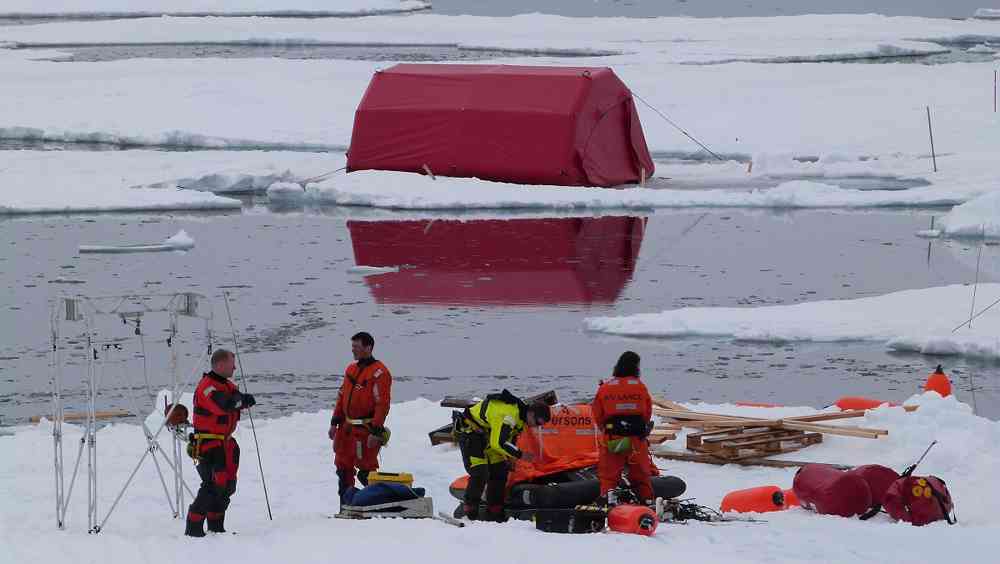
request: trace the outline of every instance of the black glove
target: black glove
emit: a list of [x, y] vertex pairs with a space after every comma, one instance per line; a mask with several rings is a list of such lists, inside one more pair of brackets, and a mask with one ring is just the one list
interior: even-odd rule
[[343, 416], [332, 416], [331, 421], [330, 425], [335, 427], [340, 425], [344, 423], [345, 419]]
[[244, 393], [246, 394], [242, 394], [242, 408], [248, 408], [253, 407], [257, 403], [254, 396], [252, 394], [248, 394]]
[[651, 419], [650, 421], [648, 421], [646, 425], [645, 430], [643, 437], [648, 437], [652, 432], [654, 428], [654, 423]]

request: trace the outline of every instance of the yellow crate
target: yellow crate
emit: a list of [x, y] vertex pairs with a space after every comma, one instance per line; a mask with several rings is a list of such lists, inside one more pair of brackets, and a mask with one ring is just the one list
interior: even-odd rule
[[368, 478], [369, 484], [373, 484], [381, 482], [392, 483], [399, 483], [411, 488], [413, 484], [413, 478], [412, 474], [404, 472], [399, 473], [385, 472], [371, 472]]

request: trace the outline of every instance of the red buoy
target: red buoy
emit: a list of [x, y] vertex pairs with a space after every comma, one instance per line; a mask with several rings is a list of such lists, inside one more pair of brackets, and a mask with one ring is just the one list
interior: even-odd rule
[[949, 397], [952, 393], [952, 385], [948, 376], [944, 373], [941, 365], [938, 365], [933, 373], [929, 375], [925, 384], [924, 389], [926, 391], [933, 391], [937, 392], [943, 397]]

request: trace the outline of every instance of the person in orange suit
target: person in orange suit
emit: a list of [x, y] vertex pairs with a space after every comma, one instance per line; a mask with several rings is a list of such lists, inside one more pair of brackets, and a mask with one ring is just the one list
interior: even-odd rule
[[373, 358], [374, 339], [368, 332], [360, 332], [351, 337], [351, 349], [355, 361], [348, 365], [334, 410], [328, 435], [333, 442], [335, 456], [334, 461], [339, 482], [338, 494], [341, 498], [355, 483], [355, 475], [362, 486], [367, 486], [369, 473], [378, 468], [378, 455], [381, 448], [388, 440], [388, 432], [384, 426], [390, 407], [392, 378], [388, 368], [380, 361]]
[[626, 351], [619, 358], [614, 368], [612, 378], [601, 382], [592, 405], [593, 418], [603, 432], [599, 454], [598, 473], [600, 481], [600, 496], [598, 503], [606, 504], [615, 502], [608, 499], [609, 493], [617, 488], [623, 469], [628, 469], [627, 475], [634, 494], [643, 504], [654, 499], [651, 478], [654, 472], [647, 439], [652, 426], [652, 399], [646, 387], [640, 379], [640, 356], [634, 352]]

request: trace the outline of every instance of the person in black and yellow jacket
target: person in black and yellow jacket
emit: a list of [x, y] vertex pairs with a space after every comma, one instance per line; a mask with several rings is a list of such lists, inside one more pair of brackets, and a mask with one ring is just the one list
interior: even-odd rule
[[498, 394], [492, 394], [462, 412], [455, 412], [454, 429], [469, 479], [464, 498], [464, 513], [471, 521], [480, 519], [479, 509], [484, 490], [486, 494], [487, 515], [483, 516], [483, 520], [502, 522], [506, 520], [504, 505], [507, 477], [513, 462], [526, 456], [516, 445], [518, 436], [526, 426], [532, 427], [542, 425], [551, 419], [550, 407], [542, 402], [528, 405], [506, 390]]

